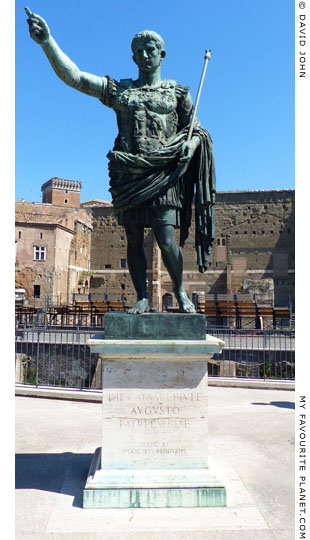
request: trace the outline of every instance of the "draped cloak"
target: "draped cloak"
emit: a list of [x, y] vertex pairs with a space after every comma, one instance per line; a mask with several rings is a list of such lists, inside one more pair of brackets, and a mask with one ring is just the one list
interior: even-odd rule
[[179, 183], [182, 207], [180, 211], [180, 244], [182, 248], [188, 236], [191, 223], [193, 201], [195, 205], [195, 246], [199, 270], [202, 274], [207, 270], [209, 257], [214, 239], [214, 212], [216, 181], [212, 139], [207, 131], [196, 121], [193, 135], [199, 137], [200, 143], [187, 169], [180, 161], [180, 150], [187, 137], [189, 126], [185, 126], [166, 146], [144, 155], [135, 154], [114, 150], [110, 151], [107, 156], [109, 160], [110, 190], [116, 215], [144, 204], [163, 194], [171, 187]]

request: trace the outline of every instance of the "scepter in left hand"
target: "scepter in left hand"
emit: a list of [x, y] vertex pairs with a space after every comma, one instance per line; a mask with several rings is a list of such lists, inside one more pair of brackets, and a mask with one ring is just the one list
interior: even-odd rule
[[206, 50], [204, 60], [204, 64], [200, 81], [195, 104], [188, 133], [187, 140], [187, 141], [191, 140], [192, 135], [197, 111], [201, 93], [202, 88], [204, 81], [205, 76], [208, 63], [211, 57], [211, 50]]

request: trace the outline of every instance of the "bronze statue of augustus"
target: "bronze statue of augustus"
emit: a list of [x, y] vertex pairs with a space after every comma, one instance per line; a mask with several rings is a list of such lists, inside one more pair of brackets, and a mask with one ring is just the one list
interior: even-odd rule
[[127, 237], [127, 253], [129, 270], [137, 295], [137, 302], [130, 313], [143, 313], [149, 311], [146, 286], [146, 261], [143, 247], [144, 227], [151, 227], [161, 251], [163, 261], [171, 278], [174, 292], [181, 312], [195, 313], [194, 306], [188, 297], [183, 286], [183, 258], [174, 238], [174, 227], [180, 228], [180, 245], [184, 246], [191, 222], [192, 204], [195, 199], [195, 242], [199, 272], [206, 272], [211, 248], [214, 238], [214, 218], [215, 174], [212, 139], [196, 119], [191, 140], [186, 140], [193, 109], [189, 88], [169, 79], [161, 80], [161, 64], [166, 54], [163, 39], [154, 31], [144, 31], [137, 34], [132, 41], [133, 60], [138, 65], [139, 73], [137, 80], [123, 79], [118, 82], [109, 76], [102, 77], [83, 72], [63, 53], [51, 35], [48, 25], [43, 18], [26, 8], [30, 34], [33, 40], [41, 46], [57, 75], [68, 85], [99, 100], [116, 112], [119, 131], [113, 150], [108, 153], [109, 163], [110, 189], [115, 212], [119, 222], [125, 229]]

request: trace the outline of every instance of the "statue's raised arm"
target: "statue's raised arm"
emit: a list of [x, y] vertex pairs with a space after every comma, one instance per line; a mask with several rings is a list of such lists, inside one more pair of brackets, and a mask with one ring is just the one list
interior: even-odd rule
[[195, 199], [195, 218], [196, 224], [195, 243], [199, 272], [206, 272], [214, 235], [214, 212], [215, 174], [212, 139], [195, 117], [198, 99], [194, 111], [188, 87], [178, 83], [173, 79], [161, 79], [161, 64], [166, 55], [165, 45], [161, 36], [154, 31], [145, 30], [135, 35], [131, 45], [134, 61], [138, 68], [138, 78], [114, 80], [111, 76], [99, 77], [83, 72], [63, 53], [51, 35], [47, 24], [43, 18], [26, 8], [30, 35], [35, 42], [41, 45], [57, 75], [68, 85], [86, 94], [96, 97], [116, 113], [119, 132], [115, 140], [113, 150], [108, 153], [110, 186], [114, 211], [119, 223], [126, 230], [128, 267], [137, 295], [137, 302], [128, 313], [139, 314], [149, 311], [147, 292], [147, 267], [144, 249], [144, 227], [151, 227], [162, 254], [162, 258], [172, 282], [172, 290], [175, 294], [181, 312], [191, 313], [196, 311], [183, 286], [183, 262], [182, 255], [174, 239], [174, 227], [180, 228], [180, 245], [183, 246], [189, 234], [193, 203]]
[[40, 15], [32, 13], [27, 6], [25, 9], [28, 17], [27, 21], [29, 26], [29, 30], [31, 38], [42, 47], [54, 70], [60, 79], [68, 85], [84, 93], [97, 98], [102, 98], [105, 78], [80, 71], [74, 62], [61, 50], [51, 34], [48, 26], [46, 22]]

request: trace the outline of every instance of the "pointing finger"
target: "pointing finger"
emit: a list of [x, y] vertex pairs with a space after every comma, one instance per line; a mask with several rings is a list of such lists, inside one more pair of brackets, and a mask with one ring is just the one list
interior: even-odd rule
[[23, 8], [25, 9], [26, 13], [27, 14], [29, 18], [33, 17], [33, 15], [34, 15], [28, 7]]
[[31, 22], [35, 21], [36, 22], [43, 23], [41, 24], [46, 25], [46, 21], [39, 15], [32, 12], [31, 11], [28, 7], [25, 7], [25, 10], [29, 18], [28, 20]]

